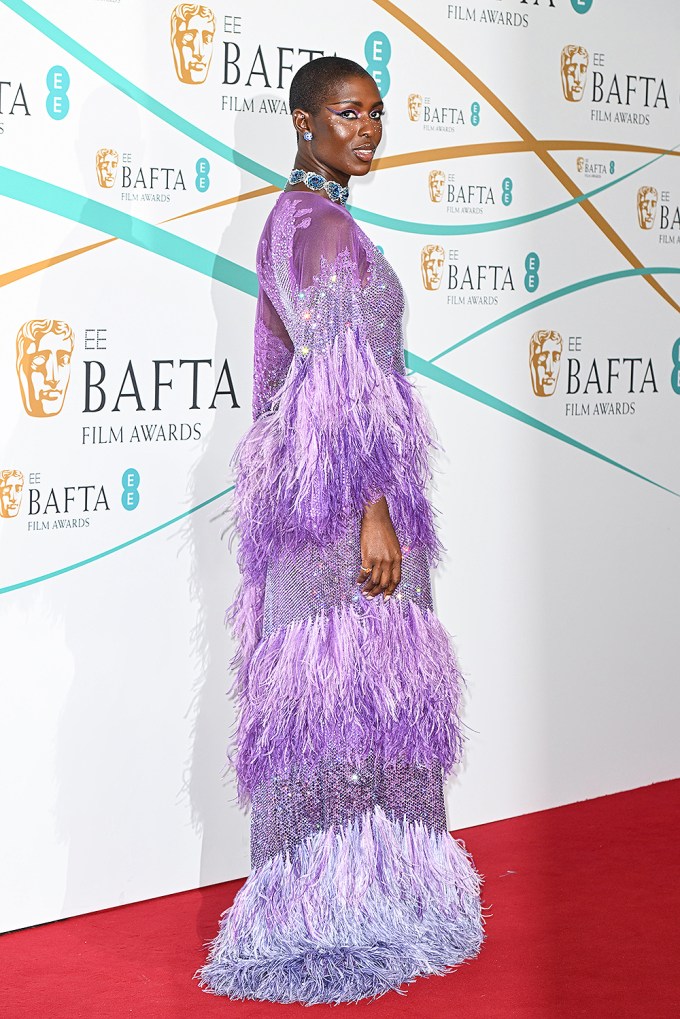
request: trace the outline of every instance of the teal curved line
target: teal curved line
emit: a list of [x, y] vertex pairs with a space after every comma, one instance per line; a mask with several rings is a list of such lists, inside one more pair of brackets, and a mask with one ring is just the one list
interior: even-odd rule
[[405, 351], [406, 363], [410, 370], [478, 402], [542, 432], [671, 494], [680, 498], [679, 493], [628, 467], [515, 407], [409, 351]]
[[680, 274], [680, 267], [660, 266], [662, 267], [642, 267], [616, 271], [579, 281], [542, 296], [512, 311], [489, 323], [448, 347], [429, 360], [433, 364], [454, 350], [503, 324], [539, 307], [557, 300], [570, 294], [612, 281], [636, 276]]
[[173, 525], [186, 518], [226, 495], [234, 489], [233, 485], [167, 521], [118, 545], [80, 561], [54, 571], [0, 588], [0, 595], [5, 594], [43, 582], [50, 580], [100, 560], [133, 545]]
[[[222, 142], [184, 118], [127, 79], [23, 0], [0, 0], [6, 6], [92, 71], [145, 109], [202, 146], [268, 183], [282, 189], [286, 183], [286, 178]], [[529, 223], [555, 214], [591, 198], [646, 168], [680, 146], [675, 146], [629, 172], [577, 197], [539, 211], [510, 219], [486, 223], [453, 225], [416, 223], [386, 216], [348, 205], [357, 220], [399, 232], [441, 236], [459, 236], [498, 231]]]
[[553, 206], [517, 217], [476, 224], [462, 224], [457, 226], [445, 224], [425, 224], [395, 219], [365, 210], [355, 209], [349, 202], [347, 207], [352, 209], [357, 219], [382, 227], [405, 233], [424, 234], [435, 236], [459, 236], [495, 232], [527, 224], [558, 213], [588, 200], [640, 172], [680, 147], [675, 146], [665, 152], [658, 155], [630, 171], [592, 190]]
[[5, 167], [0, 166], [0, 194], [74, 221], [123, 240], [189, 268], [257, 298], [258, 284], [256, 273], [183, 238], [121, 211], [58, 186]]
[[[185, 135], [239, 167], [273, 185], [283, 188], [286, 182], [285, 178], [220, 141], [179, 115], [130, 81], [79, 43], [73, 38], [23, 0], [0, 0], [7, 7], [80, 62], [142, 107]], [[171, 4], [167, 8], [169, 16]]]

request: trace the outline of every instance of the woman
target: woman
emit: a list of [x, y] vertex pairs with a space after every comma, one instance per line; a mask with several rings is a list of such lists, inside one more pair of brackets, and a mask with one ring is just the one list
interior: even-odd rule
[[290, 86], [290, 108], [299, 143], [295, 168], [265, 223], [257, 251], [259, 291], [255, 335], [253, 423], [237, 447], [234, 510], [241, 584], [229, 614], [238, 642], [236, 687], [239, 700], [235, 761], [241, 800], [250, 804], [252, 873], [224, 916], [201, 975], [202, 987], [232, 997], [308, 1003], [354, 1001], [395, 989], [419, 975], [437, 973], [478, 954], [483, 938], [479, 876], [463, 846], [447, 833], [442, 778], [461, 757], [463, 738], [458, 710], [462, 680], [449, 637], [433, 612], [429, 573], [441, 550], [425, 489], [431, 476], [429, 455], [436, 442], [418, 393], [405, 376], [401, 323], [404, 294], [393, 269], [345, 208], [349, 176], [367, 174], [382, 134], [383, 104], [373, 79], [360, 65], [340, 57], [321, 57], [300, 68]]

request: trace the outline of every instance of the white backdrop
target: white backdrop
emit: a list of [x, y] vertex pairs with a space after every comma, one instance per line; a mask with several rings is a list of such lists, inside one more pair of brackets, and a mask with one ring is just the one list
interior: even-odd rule
[[455, 829], [678, 776], [676, 629], [680, 474], [677, 451], [680, 374], [680, 172], [680, 75], [676, 53], [680, 13], [674, 0], [657, 0], [653, 16], [632, 0], [492, 0], [459, 4], [348, 0], [338, 25], [312, 4], [236, 3], [192, 12], [199, 42], [182, 35], [173, 57], [172, 2], [116, 0], [0, 0], [0, 414], [0, 621], [3, 655], [0, 728], [3, 840], [1, 929], [5, 930], [241, 876], [248, 868], [247, 818], [235, 806], [232, 780], [222, 772], [234, 708], [226, 696], [231, 645], [222, 620], [238, 578], [223, 536], [231, 451], [250, 419], [255, 249], [261, 226], [294, 160], [294, 136], [285, 102], [292, 73], [310, 56], [334, 52], [353, 57], [377, 76], [386, 102], [385, 136], [376, 172], [351, 185], [352, 212], [393, 263], [406, 288], [409, 365], [433, 415], [442, 445], [433, 497], [448, 558], [435, 577], [436, 610], [453, 636], [468, 683], [466, 759], [448, 788], [449, 823]]

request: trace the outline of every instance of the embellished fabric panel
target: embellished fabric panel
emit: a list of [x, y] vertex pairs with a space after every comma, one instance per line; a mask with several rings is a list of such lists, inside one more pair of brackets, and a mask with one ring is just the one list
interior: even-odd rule
[[315, 768], [308, 770], [295, 767], [286, 777], [273, 777], [259, 786], [253, 794], [251, 813], [251, 862], [256, 869], [278, 853], [288, 853], [306, 837], [344, 824], [379, 806], [392, 820], [418, 822], [437, 832], [447, 831], [441, 765], [419, 766], [403, 760], [387, 765], [373, 754], [360, 763], [352, 763], [346, 754], [329, 757]]
[[[325, 547], [311, 541], [303, 545], [293, 554], [280, 557], [268, 566], [266, 581], [264, 607], [263, 636], [267, 637], [277, 629], [297, 619], [303, 619], [342, 605], [357, 605], [363, 597], [356, 581], [360, 564], [360, 521], [356, 520], [350, 524], [347, 535]], [[393, 596], [397, 603], [407, 600], [413, 601], [422, 609], [433, 609], [429, 563], [426, 552], [421, 548], [412, 548], [398, 535], [403, 544], [401, 580]]]
[[297, 350], [320, 349], [340, 333], [346, 322], [360, 323], [365, 341], [371, 348], [382, 371], [404, 372], [402, 323], [404, 296], [400, 281], [388, 261], [353, 220], [350, 213], [319, 196], [289, 193], [279, 198], [276, 219], [258, 247], [258, 275], [263, 289], [276, 309], [287, 330], [288, 342]]

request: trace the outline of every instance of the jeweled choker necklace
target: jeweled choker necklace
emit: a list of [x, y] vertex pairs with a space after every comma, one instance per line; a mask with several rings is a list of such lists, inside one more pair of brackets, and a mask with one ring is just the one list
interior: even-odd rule
[[327, 179], [319, 173], [310, 171], [305, 171], [299, 168], [294, 168], [289, 175], [288, 181], [291, 185], [299, 183], [304, 183], [306, 187], [313, 191], [319, 191], [324, 190], [331, 200], [339, 203], [344, 206], [348, 200], [349, 194], [349, 189], [335, 181]]

